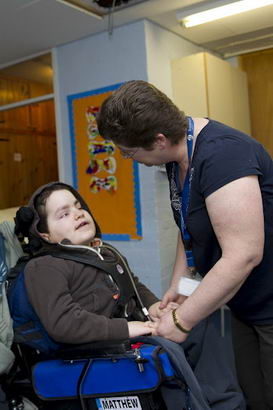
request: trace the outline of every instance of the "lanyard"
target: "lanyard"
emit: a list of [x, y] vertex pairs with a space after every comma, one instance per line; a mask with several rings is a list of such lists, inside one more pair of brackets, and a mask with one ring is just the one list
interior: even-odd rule
[[[181, 231], [184, 243], [186, 248], [186, 252], [187, 262], [189, 267], [193, 267], [194, 265], [192, 250], [187, 248], [190, 244], [191, 239], [188, 231], [186, 225], [186, 221], [189, 203], [190, 191], [191, 180], [190, 165], [193, 146], [194, 123], [191, 117], [188, 117], [187, 143], [188, 159], [189, 164], [187, 172], [184, 183], [182, 193], [180, 194], [182, 203], [181, 206], [180, 215]], [[178, 190], [179, 184], [179, 168], [177, 164], [176, 175], [176, 185]]]

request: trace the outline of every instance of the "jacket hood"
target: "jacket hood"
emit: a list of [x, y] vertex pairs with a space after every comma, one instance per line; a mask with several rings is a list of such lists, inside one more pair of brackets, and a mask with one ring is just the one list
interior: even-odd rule
[[99, 226], [86, 203], [79, 193], [71, 186], [67, 184], [60, 182], [56, 181], [44, 185], [38, 188], [33, 194], [27, 206], [20, 207], [16, 214], [15, 221], [15, 232], [18, 237], [22, 239], [24, 238], [28, 238], [27, 252], [34, 253], [41, 250], [41, 248], [48, 247], [52, 248], [57, 244], [52, 244], [43, 239], [40, 235], [37, 227], [40, 221], [40, 218], [36, 209], [36, 201], [38, 197], [44, 190], [54, 186], [54, 185], [63, 186], [63, 188], [71, 192], [77, 199], [80, 203], [83, 209], [87, 211], [92, 217], [94, 221], [96, 229], [95, 237], [100, 238], [101, 236], [101, 232]]

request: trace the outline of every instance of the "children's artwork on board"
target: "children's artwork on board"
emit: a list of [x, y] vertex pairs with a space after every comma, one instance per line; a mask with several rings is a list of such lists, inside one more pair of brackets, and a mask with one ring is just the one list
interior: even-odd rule
[[86, 200], [95, 217], [99, 220], [104, 240], [120, 240], [141, 239], [142, 232], [141, 224], [138, 164], [134, 161], [123, 158], [113, 142], [105, 140], [100, 136], [97, 128], [96, 117], [102, 102], [115, 90], [122, 84], [117, 84], [107, 87], [68, 96], [69, 117], [72, 153], [73, 185]]

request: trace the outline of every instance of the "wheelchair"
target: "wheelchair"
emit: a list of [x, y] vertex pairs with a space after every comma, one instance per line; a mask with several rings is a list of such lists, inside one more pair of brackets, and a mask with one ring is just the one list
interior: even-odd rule
[[[171, 408], [178, 410], [203, 410], [211, 408], [205, 402], [192, 406], [191, 393], [186, 380], [178, 380], [167, 353], [159, 344], [149, 344], [149, 337], [146, 337], [144, 342], [139, 341], [101, 342], [68, 347], [59, 351], [55, 357], [49, 357], [23, 344], [14, 343], [13, 348], [16, 358], [14, 366], [4, 380], [2, 384], [8, 400], [10, 410], [24, 410], [24, 399], [29, 400], [37, 409], [70, 410], [94, 410], [117, 409], [152, 410], [167, 410]], [[169, 403], [173, 395], [177, 395], [179, 402], [173, 405]]]
[[[106, 341], [80, 345], [57, 344], [47, 333], [28, 300], [23, 283], [23, 274], [19, 273], [14, 291], [8, 291], [8, 297], [14, 328], [14, 342], [12, 348], [15, 358], [15, 362], [11, 370], [0, 381], [7, 398], [10, 410], [30, 410], [25, 405], [25, 399], [29, 400], [33, 405], [32, 409], [75, 410], [132, 409], [139, 410], [205, 410], [210, 408], [206, 403], [201, 391], [197, 393], [198, 399], [194, 398], [196, 394], [182, 374], [177, 376], [165, 348], [161, 344], [173, 344], [177, 350], [176, 354], [182, 354], [183, 350], [178, 344], [156, 337], [146, 337], [116, 342]], [[189, 374], [190, 366], [183, 355], [181, 361]], [[195, 378], [192, 372], [189, 382], [194, 385]], [[179, 402], [179, 409], [176, 400], [172, 402], [175, 393]], [[23, 324], [18, 324], [18, 316], [23, 319]], [[192, 407], [192, 401], [202, 403]]]

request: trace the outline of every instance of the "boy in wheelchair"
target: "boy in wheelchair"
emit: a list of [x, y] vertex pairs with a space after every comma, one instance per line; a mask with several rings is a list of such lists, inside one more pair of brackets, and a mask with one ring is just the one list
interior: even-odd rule
[[[27, 207], [21, 207], [17, 213], [15, 221], [15, 229], [18, 236], [28, 240], [24, 250], [30, 255], [27, 261], [23, 261], [24, 268], [13, 282], [9, 291], [9, 303], [14, 325], [15, 341], [22, 342], [49, 356], [57, 355], [67, 347], [74, 345], [76, 353], [79, 345], [94, 342], [118, 341], [141, 336], [145, 342], [150, 339], [144, 335], [156, 335], [156, 321], [167, 311], [178, 307], [172, 302], [163, 310], [159, 309], [160, 302], [156, 296], [149, 290], [131, 273], [126, 260], [113, 246], [101, 242], [99, 227], [83, 199], [71, 186], [58, 182], [54, 182], [38, 189], [33, 195]], [[128, 408], [143, 409], [198, 409], [203, 410], [211, 408], [231, 410], [244, 408], [242, 397], [236, 386], [229, 387], [228, 401], [233, 388], [234, 398], [225, 406], [211, 407], [208, 399], [202, 396], [201, 390], [196, 393], [200, 395], [195, 404], [189, 402], [191, 394], [188, 394], [188, 399], [171, 407], [159, 398], [158, 404], [149, 398], [147, 403], [136, 401], [128, 401]], [[80, 401], [71, 402], [60, 401], [44, 408], [72, 409], [85, 408], [126, 408], [126, 403], [119, 395], [116, 401], [96, 401], [96, 406], [92, 400], [83, 401], [79, 389], [76, 388]], [[28, 300], [27, 308], [20, 306], [22, 290]], [[118, 351], [115, 360], [123, 353], [128, 356], [128, 352], [125, 348], [124, 352]], [[224, 400], [224, 395], [215, 398], [215, 403]], [[188, 387], [185, 383], [179, 383], [186, 393]], [[190, 337], [187, 342], [190, 351], [193, 343]], [[142, 358], [137, 364], [139, 369], [143, 367]], [[20, 264], [14, 269], [18, 271], [22, 269]], [[92, 393], [87, 392], [85, 397], [92, 397]], [[84, 365], [80, 373], [80, 378], [85, 370]], [[167, 378], [175, 378], [171, 370], [171, 374]], [[62, 361], [55, 364], [62, 367]], [[139, 351], [138, 345], [134, 351]]]
[[[27, 264], [24, 270], [25, 285], [30, 302], [50, 337], [60, 343], [76, 344], [107, 340], [120, 340], [153, 332], [155, 325], [149, 320], [143, 323], [143, 318], [131, 294], [126, 295], [126, 289], [120, 289], [110, 274], [106, 274], [99, 267], [89, 266], [76, 260], [73, 255], [101, 261], [106, 265], [114, 264], [117, 272], [116, 276], [122, 276], [121, 270], [125, 270], [126, 260], [122, 261], [114, 248], [101, 242], [99, 228], [82, 198], [72, 187], [59, 183], [54, 183], [43, 187], [34, 194], [28, 207], [19, 208], [16, 219], [16, 229], [18, 233], [22, 225], [22, 234], [30, 239], [28, 246], [34, 257]], [[140, 296], [153, 320], [161, 314], [158, 299], [134, 277], [134, 283]], [[68, 259], [62, 259], [62, 255], [67, 257], [72, 256]]]

